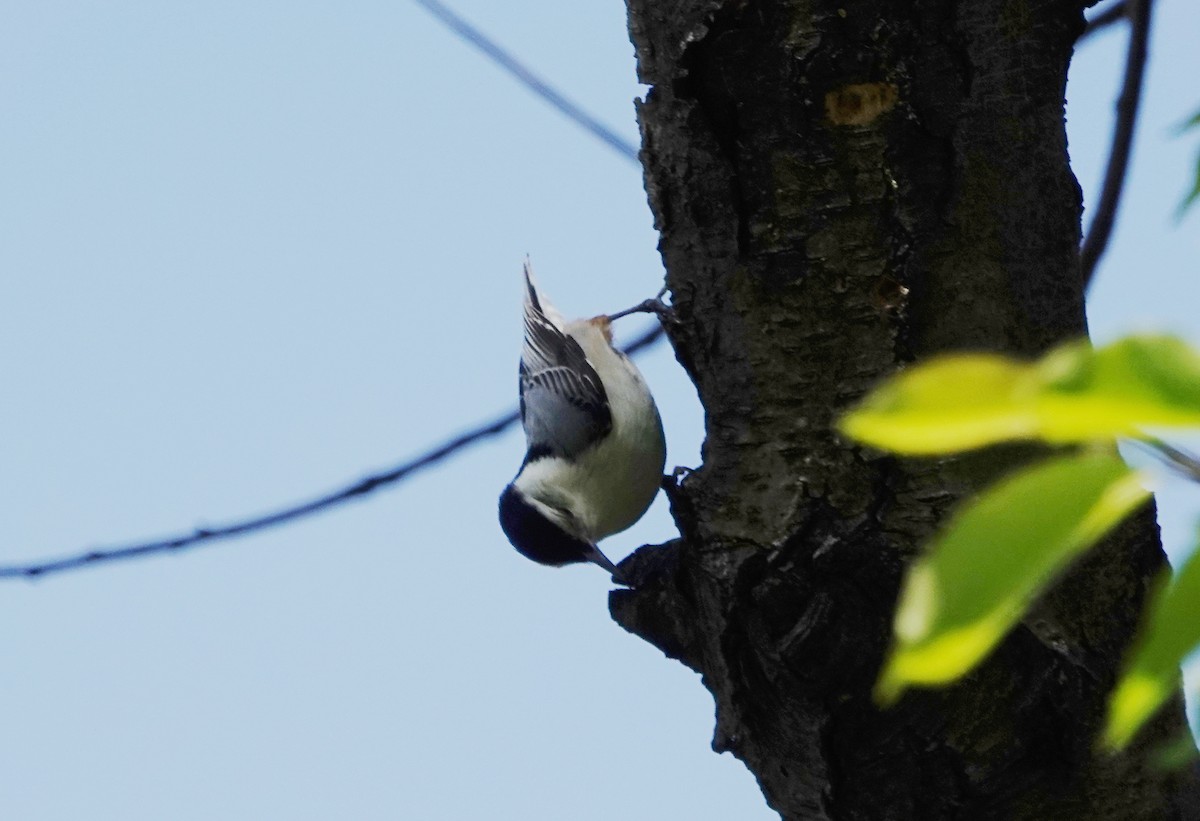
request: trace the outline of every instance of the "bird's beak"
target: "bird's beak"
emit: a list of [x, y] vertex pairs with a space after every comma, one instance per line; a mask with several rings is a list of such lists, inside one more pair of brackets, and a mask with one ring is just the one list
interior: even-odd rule
[[624, 584], [624, 577], [617, 567], [594, 545], [590, 545], [590, 550], [584, 555], [587, 559], [608, 571], [617, 582]]

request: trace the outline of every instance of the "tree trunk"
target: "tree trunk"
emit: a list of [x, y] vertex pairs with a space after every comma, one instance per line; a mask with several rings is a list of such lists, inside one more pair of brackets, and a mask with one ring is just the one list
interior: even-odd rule
[[771, 806], [787, 819], [1158, 819], [1199, 817], [1194, 771], [1166, 774], [1146, 764], [1152, 749], [1186, 731], [1180, 703], [1165, 712], [1128, 754], [1111, 758], [1093, 752], [1105, 701], [1152, 575], [1164, 562], [1150, 509], [1075, 567], [981, 668], [951, 689], [909, 692], [892, 710], [877, 710], [869, 695], [887, 646], [900, 573], [957, 501], [1031, 454], [1029, 448], [998, 449], [950, 460], [897, 460], [859, 449], [832, 432], [835, 418], [885, 375], [938, 351], [968, 348], [1032, 355], [1086, 331], [1078, 256], [1081, 201], [1066, 155], [1064, 89], [1072, 45], [1082, 28], [1084, 0], [855, 0], [628, 0], [641, 80], [653, 86], [640, 108], [646, 181], [677, 314], [670, 336], [707, 412], [703, 465], [667, 488], [682, 538], [639, 551], [625, 566], [639, 584], [611, 595], [610, 610], [620, 624], [701, 673], [716, 702], [715, 750], [733, 752], [754, 771]]

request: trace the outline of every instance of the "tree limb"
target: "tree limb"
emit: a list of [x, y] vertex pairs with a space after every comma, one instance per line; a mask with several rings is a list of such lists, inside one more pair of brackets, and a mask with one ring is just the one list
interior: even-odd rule
[[1128, 7], [1126, 0], [1120, 0], [1087, 21], [1086, 28], [1080, 36], [1078, 41], [1082, 41], [1113, 25], [1127, 19]]
[[1080, 263], [1084, 287], [1090, 287], [1099, 260], [1104, 254], [1113, 228], [1130, 158], [1147, 57], [1152, 4], [1153, 0], [1128, 0], [1131, 29], [1123, 85], [1117, 105], [1117, 118], [1102, 190], [1096, 212], [1082, 246]]

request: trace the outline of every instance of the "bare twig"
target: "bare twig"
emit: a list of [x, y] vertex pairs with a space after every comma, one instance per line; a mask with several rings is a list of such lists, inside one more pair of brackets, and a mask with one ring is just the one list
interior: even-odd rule
[[480, 31], [437, 0], [413, 0], [436, 17], [462, 39], [479, 50], [528, 88], [570, 119], [634, 163], [639, 163], [637, 148], [616, 134], [553, 88]]
[[1158, 438], [1148, 438], [1141, 440], [1132, 440], [1158, 457], [1177, 473], [1193, 482], [1200, 483], [1200, 458], [1186, 451], [1176, 447]]
[[1123, 85], [1117, 104], [1117, 118], [1102, 190], [1095, 213], [1081, 249], [1081, 270], [1084, 287], [1088, 287], [1093, 279], [1097, 265], [1107, 246], [1112, 231], [1129, 161], [1139, 105], [1147, 56], [1152, 4], [1153, 0], [1128, 0], [1127, 4], [1131, 27]]
[[1126, 0], [1118, 0], [1102, 12], [1088, 20], [1085, 28], [1077, 42], [1082, 41], [1111, 26], [1126, 19], [1128, 11], [1128, 5]]
[[[108, 562], [182, 550], [217, 541], [231, 539], [301, 519], [365, 496], [383, 487], [395, 484], [415, 473], [438, 463], [481, 440], [501, 433], [519, 420], [519, 413], [512, 411], [432, 448], [420, 456], [387, 471], [369, 476], [341, 489], [266, 515], [215, 527], [198, 528], [186, 534], [135, 544], [89, 550], [58, 559], [8, 566], [0, 566], [0, 578], [33, 578]], [[663, 335], [662, 327], [657, 325], [623, 348], [626, 353], [632, 355], [656, 343]]]

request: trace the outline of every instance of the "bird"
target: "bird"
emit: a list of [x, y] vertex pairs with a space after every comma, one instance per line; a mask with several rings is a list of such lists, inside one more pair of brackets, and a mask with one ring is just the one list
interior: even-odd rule
[[527, 258], [524, 268], [524, 340], [519, 368], [520, 417], [526, 437], [526, 453], [516, 476], [505, 488], [499, 499], [499, 519], [504, 534], [520, 554], [540, 564], [555, 566], [592, 562], [622, 581], [618, 568], [599, 550], [596, 542], [630, 527], [645, 513], [660, 488], [666, 453], [663, 426], [652, 394], [640, 371], [626, 355], [613, 346], [612, 321], [633, 312], [656, 312], [661, 319], [670, 310], [659, 297], [618, 313], [567, 322], [539, 290]]

